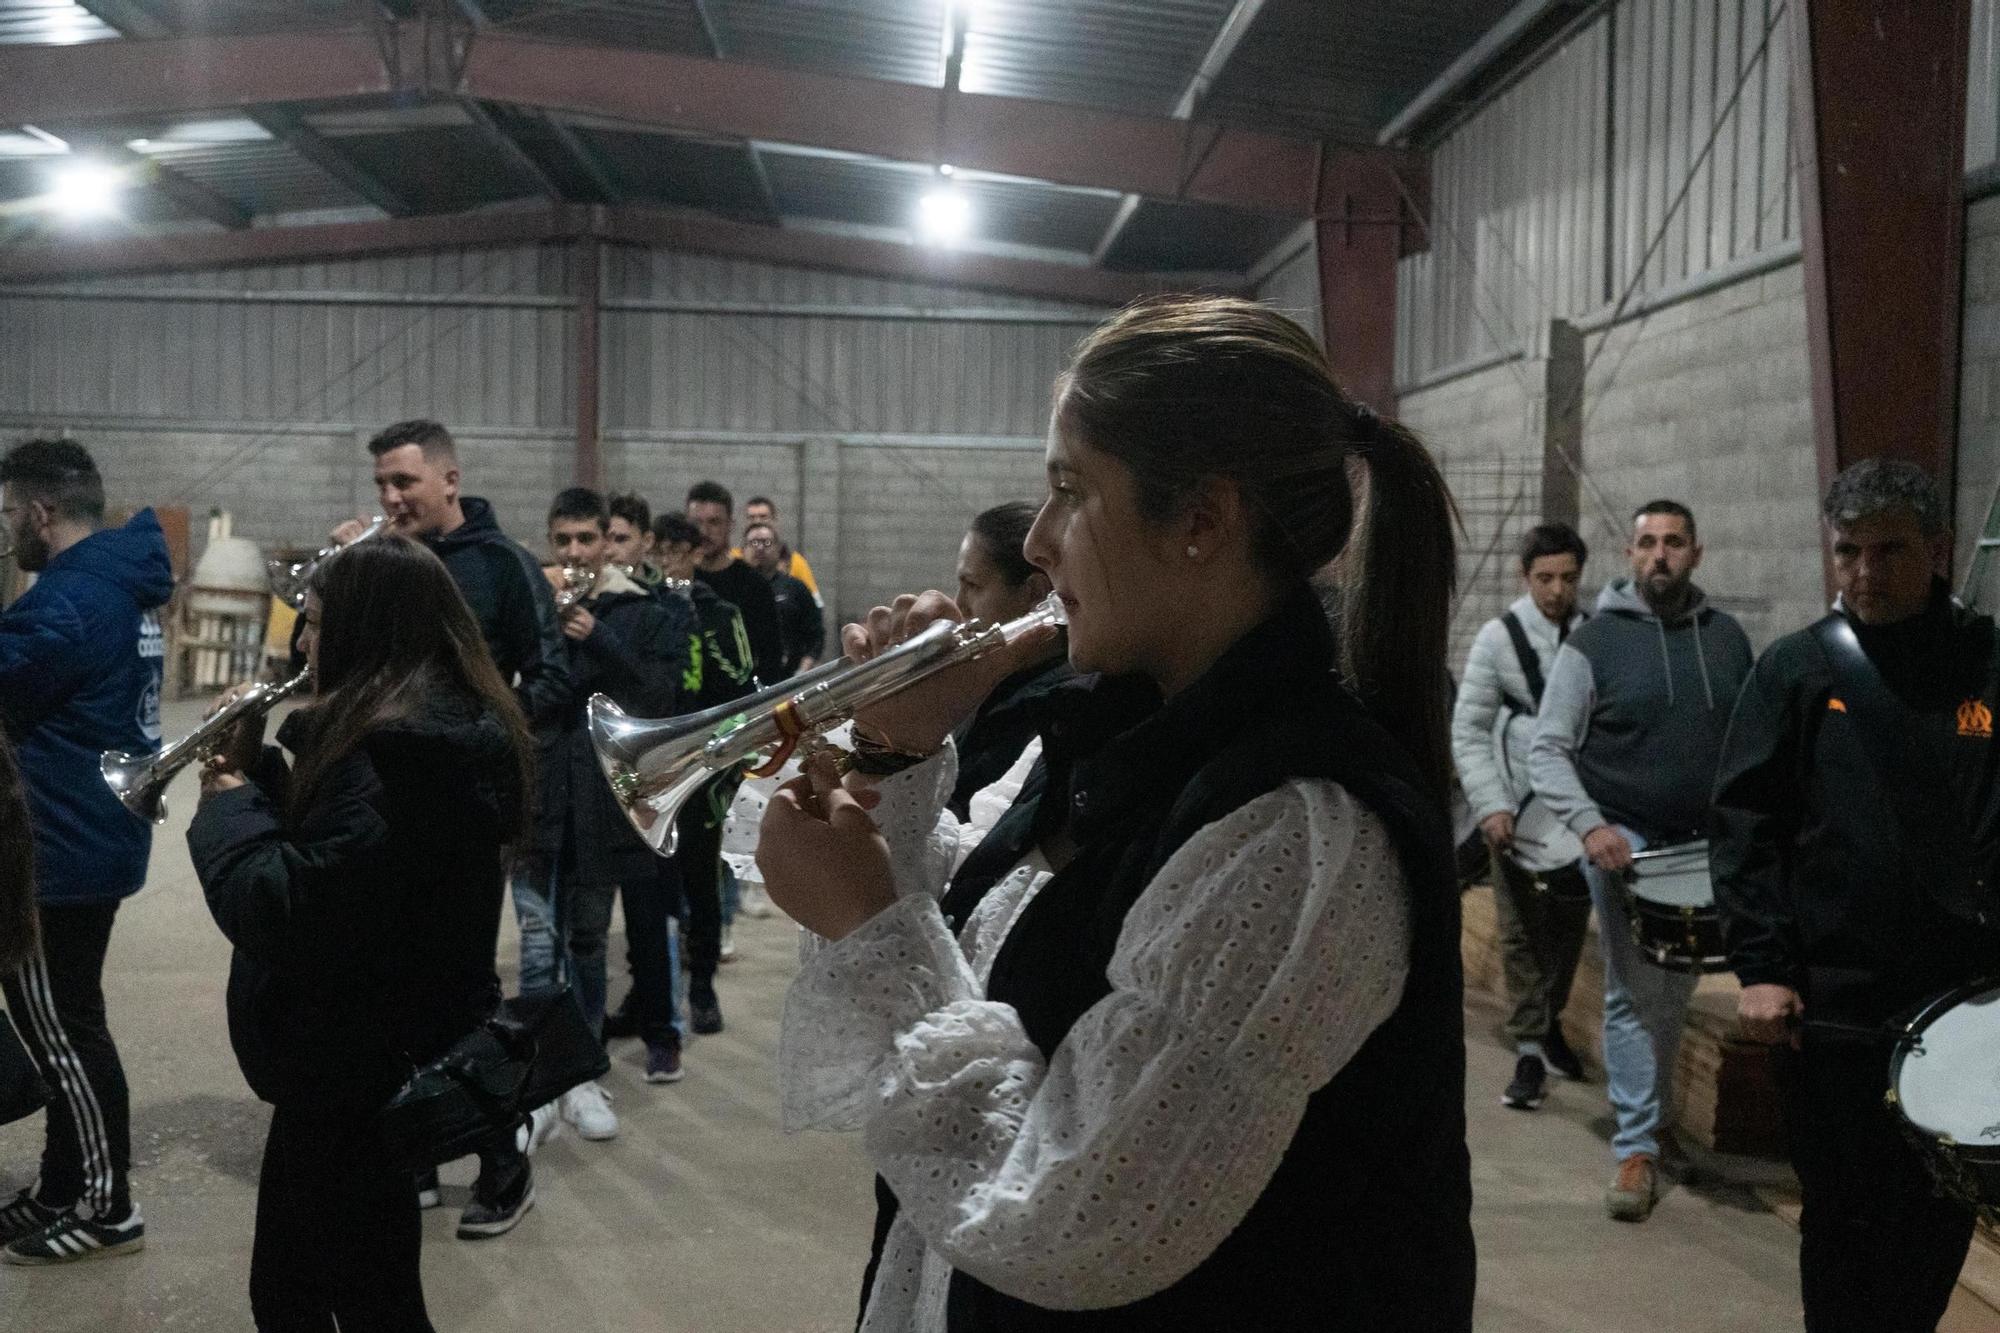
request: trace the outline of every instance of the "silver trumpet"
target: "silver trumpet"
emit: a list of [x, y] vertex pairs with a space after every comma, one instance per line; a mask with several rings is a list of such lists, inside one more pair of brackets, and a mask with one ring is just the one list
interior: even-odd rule
[[599, 576], [598, 570], [594, 567], [574, 564], [566, 564], [561, 567], [559, 578], [555, 584], [555, 605], [559, 614], [592, 595]]
[[273, 595], [296, 609], [303, 609], [309, 581], [320, 564], [346, 547], [377, 537], [387, 530], [392, 522], [387, 516], [376, 516], [351, 543], [328, 545], [306, 561], [286, 562], [274, 559], [265, 562]]
[[131, 813], [158, 826], [168, 818], [164, 792], [181, 770], [214, 754], [237, 722], [251, 716], [263, 714], [304, 687], [310, 679], [310, 668], [279, 684], [257, 683], [201, 724], [196, 730], [164, 747], [158, 754], [133, 754], [109, 750], [101, 756], [100, 770], [108, 787]]
[[837, 660], [744, 698], [699, 713], [663, 719], [633, 719], [602, 693], [588, 700], [589, 732], [595, 754], [617, 799], [642, 838], [660, 855], [673, 854], [678, 810], [712, 777], [758, 759], [771, 769], [800, 741], [850, 719], [854, 714], [954, 664], [976, 658], [1037, 629], [1065, 624], [1061, 603], [1052, 595], [1028, 614], [998, 626], [940, 621], [864, 663]]

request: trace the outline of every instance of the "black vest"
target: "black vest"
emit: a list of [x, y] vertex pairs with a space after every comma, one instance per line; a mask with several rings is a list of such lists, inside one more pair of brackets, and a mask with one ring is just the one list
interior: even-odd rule
[[[1452, 1331], [1470, 1329], [1474, 1268], [1463, 1101], [1464, 1067], [1458, 902], [1443, 804], [1400, 748], [1336, 682], [1331, 634], [1317, 601], [1302, 593], [1226, 652], [1202, 679], [1162, 707], [1131, 682], [1082, 680], [1057, 695], [1044, 737], [1046, 770], [955, 876], [944, 907], [955, 926], [1053, 823], [1051, 801], [1066, 801], [1077, 854], [1025, 908], [996, 957], [986, 996], [1013, 1005], [1044, 1058], [1052, 1055], [1076, 1020], [1110, 992], [1105, 975], [1127, 912], [1171, 855], [1204, 827], [1294, 778], [1333, 780], [1385, 821], [1410, 887], [1411, 968], [1398, 1009], [1329, 1084], [1315, 1093], [1276, 1173], [1237, 1229], [1191, 1273], [1152, 1297], [1115, 1309], [1067, 1312], [1035, 1307], [955, 1272], [947, 1320], [952, 1333], [994, 1330], [1332, 1329]], [[877, 1257], [895, 1200], [881, 1189]]]

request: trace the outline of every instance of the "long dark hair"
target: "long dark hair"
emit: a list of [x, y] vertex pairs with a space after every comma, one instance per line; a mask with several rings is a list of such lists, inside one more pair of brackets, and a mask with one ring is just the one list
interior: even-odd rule
[[[1333, 564], [1343, 674], [1372, 713], [1411, 753], [1440, 792], [1448, 791], [1451, 771], [1446, 643], [1455, 572], [1454, 506], [1434, 461], [1411, 430], [1352, 401], [1335, 382], [1323, 353], [1300, 326], [1262, 304], [1235, 298], [1168, 296], [1139, 301], [1085, 336], [1057, 387], [1057, 421], [1084, 443], [1118, 459], [1132, 472], [1143, 516], [1160, 522], [1179, 513], [1205, 476], [1234, 482], [1254, 519], [1253, 553], [1276, 589], [1309, 582]], [[1349, 459], [1366, 463], [1366, 511], [1358, 514]]]
[[24, 789], [9, 741], [0, 735], [0, 974], [8, 974], [37, 953], [39, 946], [38, 919], [34, 881], [35, 863], [31, 828]]
[[483, 705], [507, 732], [514, 767], [503, 793], [503, 823], [509, 842], [526, 832], [533, 770], [533, 740], [511, 687], [502, 679], [472, 613], [440, 559], [421, 545], [391, 534], [353, 547], [322, 563], [309, 586], [320, 602], [313, 737], [293, 773], [288, 807], [295, 820], [306, 808], [329, 769], [373, 730], [414, 715], [439, 688], [454, 689]]
[[979, 513], [972, 521], [969, 531], [978, 539], [988, 558], [1010, 588], [1019, 588], [1038, 572], [1024, 553], [1025, 541], [1041, 507], [1037, 502], [1022, 500], [1002, 503]]

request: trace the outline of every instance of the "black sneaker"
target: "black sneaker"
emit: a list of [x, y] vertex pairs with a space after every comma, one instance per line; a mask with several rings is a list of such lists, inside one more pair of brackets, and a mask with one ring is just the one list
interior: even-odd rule
[[513, 1229], [535, 1202], [532, 1165], [523, 1157], [519, 1171], [512, 1181], [491, 1195], [476, 1186], [473, 1199], [461, 1215], [456, 1230], [457, 1238], [471, 1240], [500, 1236]]
[[1543, 1039], [1543, 1057], [1550, 1073], [1562, 1078], [1574, 1081], [1584, 1081], [1585, 1072], [1580, 1059], [1568, 1044], [1558, 1023]]
[[1502, 1104], [1513, 1109], [1530, 1110], [1538, 1108], [1545, 1098], [1546, 1074], [1543, 1059], [1533, 1054], [1523, 1054], [1517, 1061], [1515, 1076], [1503, 1093]]
[[689, 999], [690, 1025], [696, 1035], [713, 1035], [722, 1032], [724, 1025], [718, 999], [711, 995], [703, 999]]
[[604, 1039], [622, 1039], [640, 1036], [640, 1024], [628, 998], [626, 1003], [617, 1009], [606, 1013], [603, 1020], [602, 1030]]
[[62, 1210], [44, 1205], [35, 1199], [31, 1189], [24, 1188], [9, 1202], [0, 1208], [0, 1247], [45, 1228], [62, 1215]]
[[0, 1259], [14, 1265], [55, 1265], [138, 1251], [144, 1247], [144, 1226], [137, 1207], [128, 1207], [123, 1218], [115, 1222], [83, 1217], [73, 1209], [66, 1211], [39, 1230], [17, 1239], [0, 1251]]
[[662, 1042], [648, 1042], [645, 1081], [650, 1084], [666, 1084], [680, 1081], [684, 1076], [679, 1041], [676, 1037]]

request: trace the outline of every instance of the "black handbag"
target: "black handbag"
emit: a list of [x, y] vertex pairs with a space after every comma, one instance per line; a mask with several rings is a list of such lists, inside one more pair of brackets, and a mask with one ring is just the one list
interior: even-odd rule
[[571, 986], [564, 985], [507, 999], [493, 1016], [438, 1058], [417, 1069], [377, 1115], [377, 1128], [395, 1160], [412, 1171], [421, 1171], [467, 1155], [515, 1125], [530, 1111], [609, 1071], [609, 1059], [600, 1040], [589, 1030]]
[[52, 1094], [7, 1014], [0, 1010], [0, 1124], [8, 1124], [35, 1114], [48, 1104]]

